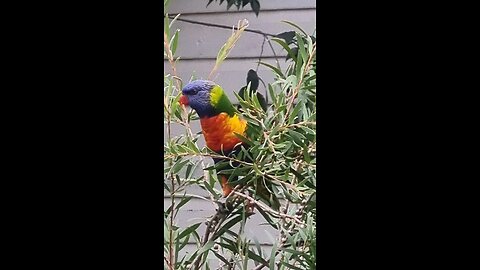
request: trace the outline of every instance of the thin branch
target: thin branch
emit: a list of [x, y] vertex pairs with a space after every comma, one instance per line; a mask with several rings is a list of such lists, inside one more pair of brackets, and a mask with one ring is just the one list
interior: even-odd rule
[[[164, 32], [164, 46], [167, 52], [167, 57], [172, 68], [173, 74], [174, 72], [174, 77], [178, 78], [174, 59], [172, 52], [170, 48], [168, 37], [165, 31]], [[176, 81], [177, 89], [181, 89], [180, 88], [179, 80], [178, 79], [174, 81]]]
[[[175, 264], [174, 259], [173, 240], [174, 242], [173, 235], [173, 231], [175, 204], [175, 178], [173, 174], [174, 173], [170, 173], [171, 185], [171, 205], [169, 235], [169, 254], [168, 265], [170, 270], [173, 270]], [[167, 53], [168, 58], [175, 74], [176, 71], [175, 66], [173, 60], [173, 56], [169, 45], [169, 41], [166, 33], [164, 31], [164, 47]], [[170, 106], [168, 106], [169, 102], [167, 101], [168, 97], [165, 97], [164, 100], [167, 113], [167, 132], [168, 140], [172, 139], [171, 138], [171, 119]], [[171, 166], [173, 161], [170, 159], [169, 164]]]
[[[164, 155], [164, 158], [172, 158], [182, 156], [199, 156], [215, 158], [219, 158], [226, 159], [243, 164], [249, 166], [253, 166], [253, 163], [249, 163], [244, 161], [229, 157], [216, 154], [202, 153], [178, 153], [176, 154], [170, 154]], [[270, 179], [271, 181], [280, 185], [284, 185], [290, 188], [296, 192], [300, 194], [301, 194], [305, 193], [296, 189], [296, 186], [293, 185], [284, 181], [283, 180], [271, 175], [261, 172], [260, 172], [262, 176], [263, 176]]]
[[246, 165], [251, 166], [253, 166], [253, 163], [250, 163], [240, 160], [230, 157], [217, 154], [203, 153], [196, 153], [194, 152], [190, 153], [184, 153], [170, 154], [164, 155], [164, 159], [171, 158], [182, 156], [200, 156], [213, 158], [217, 158], [226, 159], [236, 162]]
[[258, 69], [260, 65], [260, 63], [262, 59], [264, 49], [264, 45], [267, 39], [267, 38], [265, 35], [262, 43], [262, 44], [259, 58], [256, 69], [256, 72], [258, 72]]
[[282, 213], [274, 210], [268, 206], [259, 201], [258, 201], [251, 197], [242, 193], [240, 193], [236, 191], [234, 191], [235, 195], [245, 198], [256, 204], [254, 205], [256, 205], [266, 212], [268, 212], [277, 217], [281, 217], [288, 218], [293, 220], [297, 223], [301, 225], [302, 225], [306, 224], [299, 219], [297, 217]]
[[277, 67], [279, 69], [281, 69], [278, 58], [278, 56], [277, 56], [272, 44], [270, 39], [267, 39], [267, 41], [271, 49], [276, 61]]
[[244, 19], [239, 21], [236, 28], [233, 25], [233, 28], [232, 35], [228, 38], [226, 42], [221, 48], [217, 56], [215, 64], [208, 77], [210, 80], [214, 74], [224, 60], [226, 59], [230, 52], [233, 48], [238, 40], [240, 39], [242, 33], [246, 30], [249, 25], [248, 20]]
[[[190, 197], [201, 199], [209, 202], [216, 206], [218, 205], [214, 202], [216, 200], [212, 197], [209, 199], [205, 197], [198, 195], [187, 193], [186, 193], [182, 195], [183, 198]], [[165, 198], [169, 198], [167, 194], [165, 197]]]
[[[186, 19], [180, 18], [181, 17], [177, 18], [177, 21], [181, 21], [189, 23], [207, 26], [212, 27], [227, 29], [232, 29], [232, 27], [230, 26], [218, 24], [203, 22]], [[263, 32], [263, 31], [252, 29], [246, 29], [243, 31], [262, 35], [264, 36], [268, 36], [275, 37], [278, 36], [273, 34]], [[167, 16], [171, 19], [172, 19], [176, 16], [170, 15]], [[234, 30], [239, 30], [239, 28], [235, 27], [234, 26]]]

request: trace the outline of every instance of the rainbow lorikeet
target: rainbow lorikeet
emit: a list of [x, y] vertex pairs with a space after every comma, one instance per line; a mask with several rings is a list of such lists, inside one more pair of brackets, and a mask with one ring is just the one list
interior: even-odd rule
[[[205, 80], [195, 80], [186, 85], [182, 91], [182, 95], [179, 100], [180, 104], [187, 105], [196, 111], [199, 116], [202, 130], [206, 143], [207, 147], [219, 154], [227, 156], [238, 151], [242, 141], [234, 134], [236, 133], [246, 137], [247, 123], [237, 112], [222, 88], [218, 85], [211, 81]], [[279, 206], [279, 202], [277, 198], [269, 193], [263, 184], [257, 186], [256, 194], [268, 203], [276, 210]], [[228, 184], [229, 175], [219, 175], [220, 183], [225, 197], [229, 195], [233, 188]], [[213, 162], [217, 163], [223, 160], [215, 158]]]

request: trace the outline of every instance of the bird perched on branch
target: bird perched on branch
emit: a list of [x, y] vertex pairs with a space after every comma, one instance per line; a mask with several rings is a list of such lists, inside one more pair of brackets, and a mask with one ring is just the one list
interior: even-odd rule
[[[266, 113], [267, 109], [267, 103], [264, 96], [261, 93], [257, 92], [259, 84], [260, 79], [256, 71], [252, 69], [251, 69], [247, 72], [247, 76], [246, 80], [247, 82], [247, 86], [242, 87], [237, 94], [245, 100], [246, 98], [246, 92], [248, 84], [250, 83], [250, 90], [249, 92], [251, 97], [255, 93], [257, 97], [260, 104], [262, 108]], [[238, 108], [240, 111], [240, 106]]]
[[[239, 134], [246, 137], [247, 123], [237, 112], [222, 88], [218, 85], [211, 81], [205, 80], [195, 80], [186, 85], [182, 91], [182, 95], [179, 100], [180, 104], [187, 105], [196, 111], [199, 116], [202, 130], [206, 143], [207, 147], [220, 155], [231, 156], [239, 152], [240, 147], [243, 143], [235, 133]], [[278, 209], [279, 203], [275, 195], [271, 194], [263, 183], [257, 186], [256, 194], [268, 203], [274, 208]], [[228, 181], [230, 175], [218, 174], [224, 197], [228, 196], [232, 191], [232, 187]], [[221, 162], [224, 158], [214, 158], [215, 163]], [[231, 178], [236, 181], [237, 176]], [[234, 162], [232, 166], [238, 166]], [[244, 160], [251, 163], [251, 160]], [[248, 146], [244, 145], [245, 149]]]

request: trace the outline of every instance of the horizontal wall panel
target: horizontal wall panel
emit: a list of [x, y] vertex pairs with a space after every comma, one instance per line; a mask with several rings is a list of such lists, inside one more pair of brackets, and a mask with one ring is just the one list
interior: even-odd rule
[[[169, 9], [169, 14], [180, 13], [189, 13], [206, 12], [210, 13], [227, 12], [227, 5], [226, 1], [219, 6], [220, 1], [213, 2], [207, 7], [208, 0], [172, 0]], [[316, 8], [316, 0], [268, 0], [266, 1], [260, 1], [261, 8], [259, 17], [263, 15], [262, 13], [270, 10], [289, 9], [293, 9]], [[254, 13], [253, 12], [249, 4], [239, 11], [243, 10]], [[236, 7], [232, 6], [228, 12], [233, 13], [238, 12]]]
[[[237, 24], [239, 20], [246, 19], [250, 22], [248, 29], [260, 30], [265, 33], [269, 33], [275, 35], [282, 32], [295, 30], [291, 26], [280, 21], [285, 20], [291, 21], [298, 25], [308, 33], [312, 34], [315, 28], [316, 18], [316, 14], [314, 9], [310, 10], [302, 10], [275, 12], [266, 13], [257, 18], [253, 13], [211, 14], [194, 14], [181, 16], [181, 18], [197, 21], [225, 25], [231, 27]], [[232, 30], [205, 26], [180, 21], [176, 21], [173, 25], [172, 34], [175, 29], [180, 29], [179, 36], [179, 41], [176, 55], [187, 58], [215, 58], [219, 50], [231, 35]], [[262, 48], [263, 36], [255, 33], [244, 32], [230, 53], [230, 57], [258, 57]], [[273, 42], [271, 42], [277, 55], [286, 55], [286, 51], [282, 51], [282, 47]], [[266, 43], [264, 49], [263, 55], [268, 56], [274, 55], [269, 45]]]

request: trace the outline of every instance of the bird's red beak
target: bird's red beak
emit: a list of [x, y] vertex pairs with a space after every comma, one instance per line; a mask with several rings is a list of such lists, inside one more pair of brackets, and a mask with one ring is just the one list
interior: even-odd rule
[[180, 104], [188, 106], [189, 104], [188, 105], [188, 100], [187, 96], [183, 95], [182, 95], [179, 100], [179, 102]]

